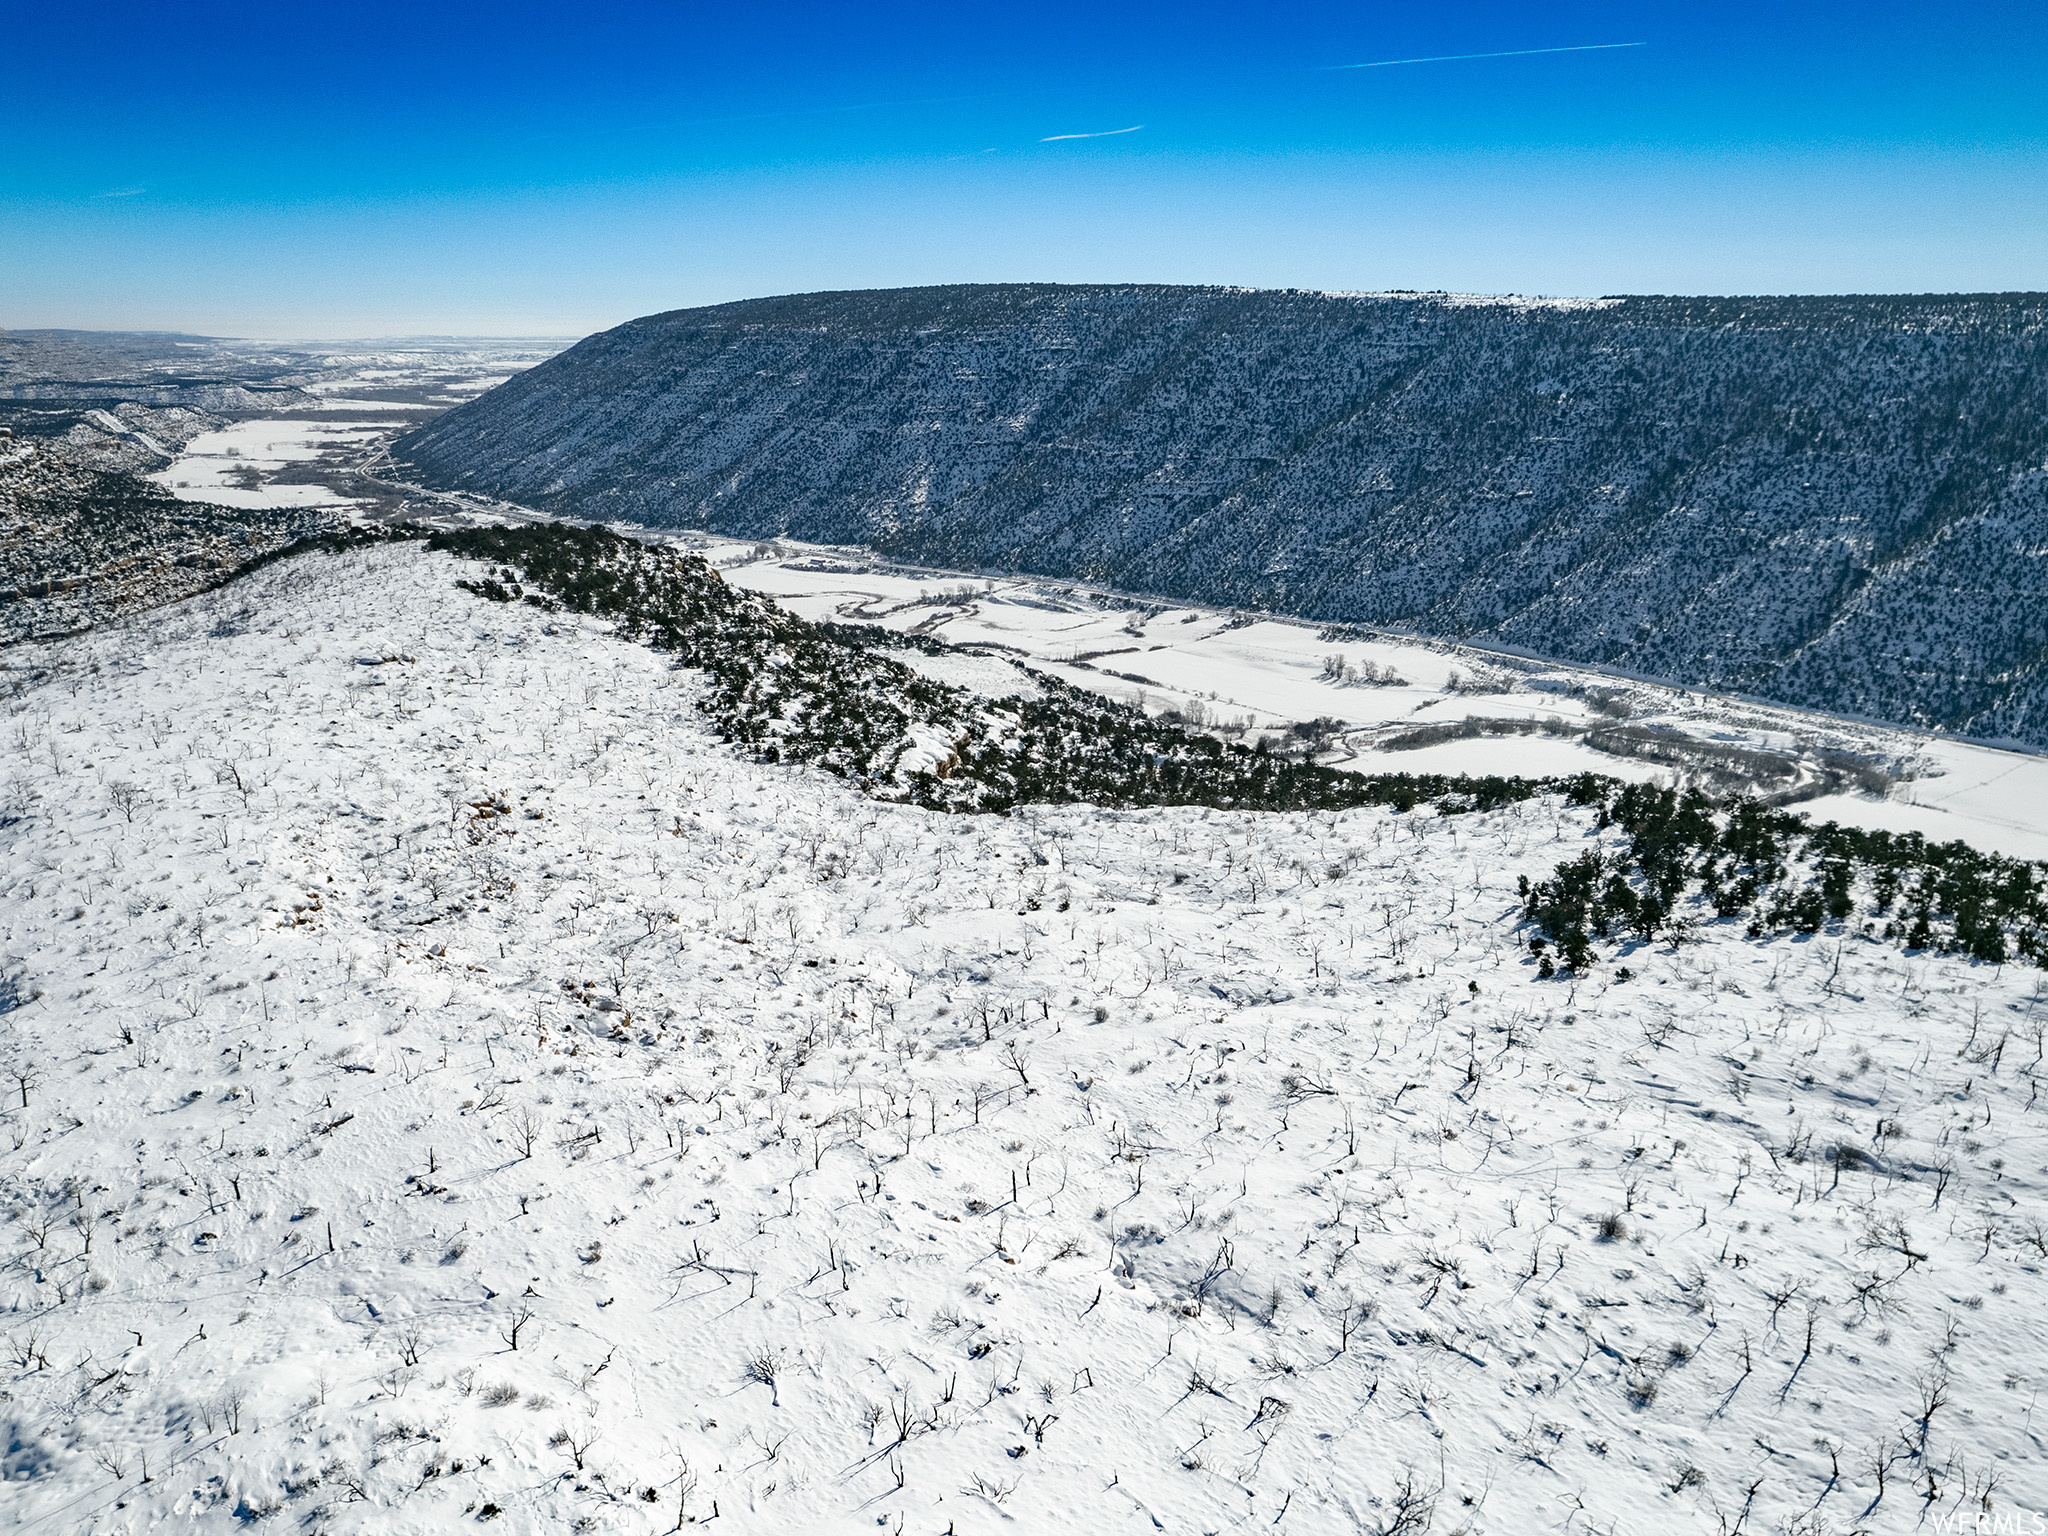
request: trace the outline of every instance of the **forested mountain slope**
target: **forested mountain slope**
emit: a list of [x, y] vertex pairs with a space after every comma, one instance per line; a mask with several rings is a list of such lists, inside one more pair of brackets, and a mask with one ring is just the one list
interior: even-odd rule
[[1635, 298], [1570, 305], [1186, 288], [1025, 285], [792, 296], [649, 316], [597, 336], [402, 439], [400, 453], [421, 479], [582, 517], [866, 544], [930, 564], [1036, 570], [1185, 598], [1411, 628], [1889, 720], [2047, 745], [2048, 388], [2041, 295], [1856, 298]]

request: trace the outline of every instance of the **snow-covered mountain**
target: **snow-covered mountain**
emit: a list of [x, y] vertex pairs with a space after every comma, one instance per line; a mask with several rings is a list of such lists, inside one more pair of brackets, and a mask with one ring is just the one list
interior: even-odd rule
[[[734, 1531], [1478, 1531], [1887, 1529], [2048, 1507], [2048, 1456], [2030, 1417], [2048, 1350], [2040, 971], [1897, 945], [1865, 913], [1962, 892], [1964, 864], [1928, 865], [1887, 896], [1877, 854], [1822, 855], [1814, 922], [1725, 919], [1687, 883], [1702, 837], [1728, 882], [1772, 859], [1796, 886], [1803, 839], [1709, 810], [1661, 830], [1596, 783], [1351, 782], [1180, 737], [1045, 679], [942, 685], [851, 632], [799, 622], [674, 553], [546, 527], [421, 541], [334, 540], [144, 619], [9, 652], [0, 792], [0, 1194], [6, 1199], [0, 1521], [17, 1530], [664, 1531], [709, 1518]], [[1525, 919], [1590, 852], [1635, 893], [1680, 887], [1654, 942], [1617, 931], [1561, 970]], [[1318, 810], [1043, 803], [1086, 781], [1129, 802], [1179, 784], [1332, 802]], [[2040, 898], [2033, 865], [1995, 871], [2018, 911]]]
[[1128, 590], [1419, 630], [1840, 712], [2048, 746], [2048, 468], [2048, 383], [2041, 297], [1626, 299], [1567, 305], [1215, 289], [1030, 285], [802, 295], [649, 316], [597, 336], [412, 433], [400, 451], [423, 480], [582, 517], [866, 545], [924, 563], [1078, 576]]

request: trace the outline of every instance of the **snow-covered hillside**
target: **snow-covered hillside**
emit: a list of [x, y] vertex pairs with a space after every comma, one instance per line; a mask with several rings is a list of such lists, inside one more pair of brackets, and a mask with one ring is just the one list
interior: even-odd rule
[[1466, 814], [1041, 808], [977, 817], [881, 803], [814, 769], [747, 762], [705, 724], [702, 676], [592, 620], [458, 591], [477, 565], [407, 545], [294, 558], [124, 627], [8, 652], [0, 791], [0, 993], [4, 1520], [18, 1530], [663, 1531], [693, 1520], [754, 1532], [1902, 1530], [1955, 1514], [2048, 1508], [2048, 1463], [2031, 1420], [2048, 1350], [2041, 972], [1911, 953], [1835, 930], [1751, 942], [1739, 923], [1702, 923], [1684, 946], [1636, 946], [1585, 979], [1537, 975], [1516, 892], [1605, 834], [1555, 797]]
[[179, 498], [133, 473], [102, 467], [98, 450], [63, 440], [40, 439], [0, 454], [0, 646], [28, 637], [62, 634], [192, 593], [219, 582], [251, 559], [337, 524], [341, 520], [330, 510], [273, 504], [229, 506]]

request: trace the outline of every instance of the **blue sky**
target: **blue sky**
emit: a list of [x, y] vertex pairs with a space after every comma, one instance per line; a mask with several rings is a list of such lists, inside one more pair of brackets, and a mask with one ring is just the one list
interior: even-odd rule
[[1212, 282], [1339, 289], [1429, 288], [1518, 293], [1927, 291], [2048, 289], [2048, 6], [2006, 5], [1136, 5], [941, 6], [110, 4], [14, 8], [4, 31], [10, 73], [0, 108], [0, 326], [144, 327], [242, 335], [580, 334], [650, 311], [793, 290], [992, 280]]

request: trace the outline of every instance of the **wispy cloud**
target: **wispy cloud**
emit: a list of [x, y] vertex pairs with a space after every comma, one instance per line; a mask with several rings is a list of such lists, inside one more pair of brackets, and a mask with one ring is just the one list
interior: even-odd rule
[[146, 194], [147, 188], [141, 187], [130, 187], [121, 189], [107, 190], [95, 195], [100, 198], [124, 198]]
[[1647, 46], [1642, 41], [1591, 45], [1578, 45], [1440, 56], [1418, 57], [1323, 66], [1324, 70], [1346, 70], [1429, 63], [1526, 56], [1584, 51], [1596, 51], [1633, 48]]
[[1112, 130], [1060, 134], [1043, 137], [1039, 142], [1050, 142], [1096, 138], [1122, 135], [1140, 131], [1146, 125], [1134, 125], [1129, 127]]

